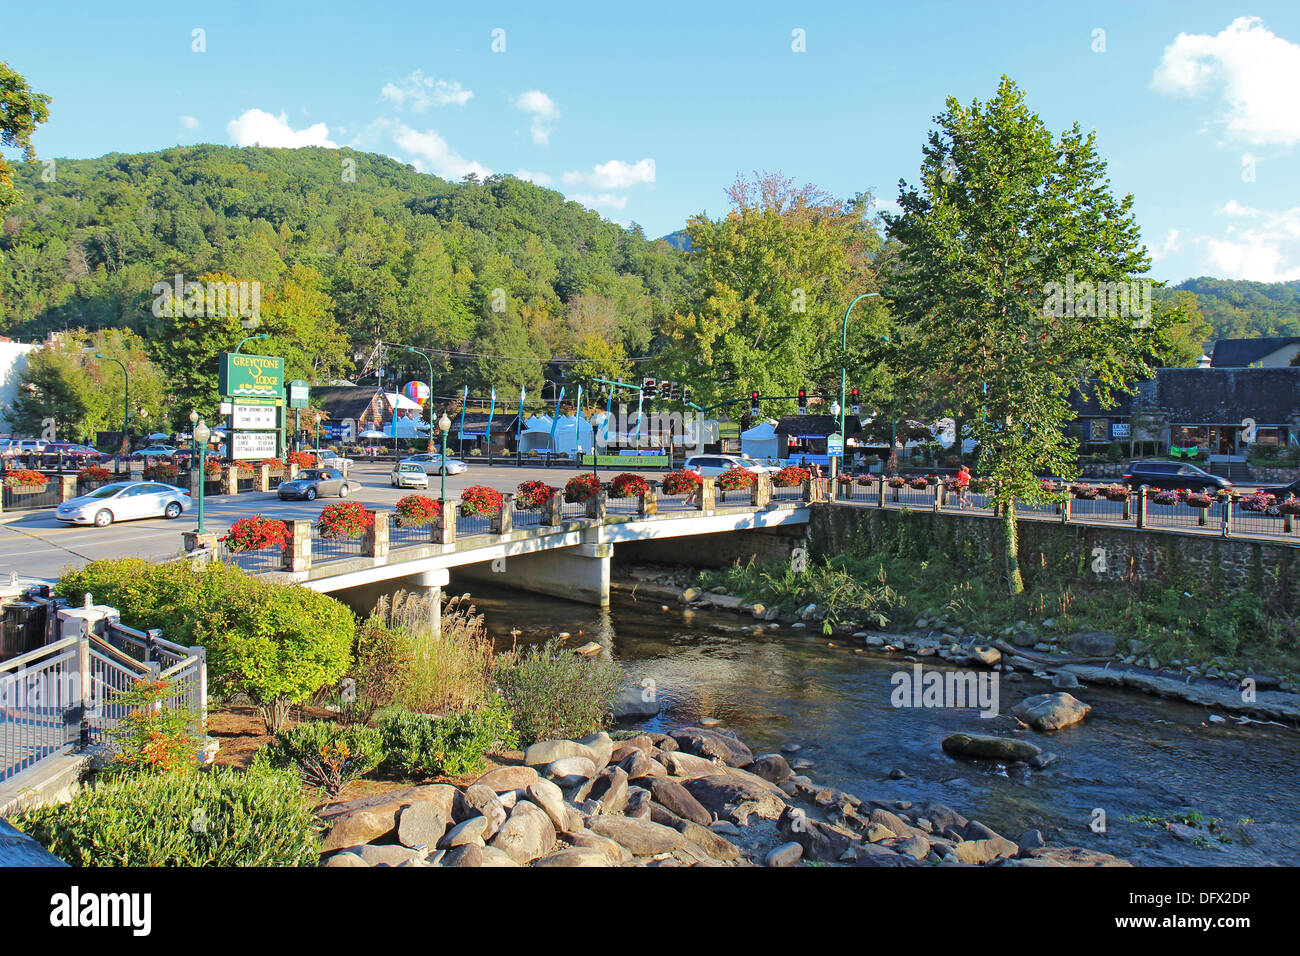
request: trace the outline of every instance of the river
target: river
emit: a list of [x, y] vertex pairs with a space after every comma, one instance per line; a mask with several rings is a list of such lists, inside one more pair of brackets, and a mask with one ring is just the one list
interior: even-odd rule
[[[609, 610], [474, 584], [474, 598], [499, 646], [539, 643], [559, 631], [569, 631], [572, 645], [596, 639], [636, 682], [651, 678], [664, 707], [659, 716], [635, 726], [659, 730], [692, 723], [702, 716], [718, 718], [760, 754], [793, 742], [803, 747], [795, 757], [814, 761], [811, 778], [868, 799], [939, 801], [1013, 839], [1032, 826], [1041, 830], [1049, 845], [1083, 846], [1149, 865], [1297, 865], [1300, 858], [1300, 733], [1279, 726], [1212, 722], [1206, 709], [1115, 689], [1087, 686], [1074, 694], [1094, 707], [1085, 723], [1053, 734], [1023, 733], [1059, 758], [1044, 770], [1019, 773], [994, 765], [959, 761], [944, 754], [939, 743], [951, 732], [1012, 733], [1015, 724], [1007, 712], [1024, 697], [1051, 689], [1044, 680], [1002, 681], [1002, 716], [984, 719], [974, 710], [893, 707], [891, 675], [913, 665], [898, 656], [866, 651], [860, 644], [770, 625], [758, 631], [749, 619], [721, 612], [702, 612], [616, 594]], [[1186, 843], [1167, 830], [1130, 819], [1136, 816], [1183, 814], [1191, 811], [1232, 824], [1249, 817], [1245, 838]], [[895, 767], [908, 776], [891, 780]]]

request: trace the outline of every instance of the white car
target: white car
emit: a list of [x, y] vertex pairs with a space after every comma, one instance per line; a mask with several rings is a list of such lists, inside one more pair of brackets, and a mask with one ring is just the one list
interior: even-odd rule
[[57, 520], [72, 524], [92, 524], [98, 527], [105, 527], [116, 521], [155, 517], [177, 518], [190, 509], [192, 502], [189, 492], [172, 486], [156, 482], [116, 482], [100, 486], [86, 495], [71, 499], [57, 507], [55, 514]]
[[390, 475], [390, 482], [393, 488], [414, 488], [427, 489], [429, 485], [429, 479], [422, 466], [418, 463], [404, 461], [395, 465]]
[[353, 459], [347, 457], [331, 449], [308, 449], [309, 453], [313, 454], [319, 462], [320, 467], [334, 469], [347, 472], [354, 463]]
[[[436, 475], [441, 474], [442, 456], [438, 453], [426, 453], [418, 454], [402, 459], [400, 463], [405, 464], [410, 463], [419, 465], [427, 475]], [[467, 470], [467, 465], [462, 461], [448, 457], [446, 463], [446, 474], [451, 475], [461, 474]]]
[[732, 468], [742, 468], [755, 474], [774, 473], [780, 470], [777, 466], [763, 464], [744, 456], [720, 455], [699, 455], [688, 458], [683, 466], [684, 470], [696, 471], [705, 477], [715, 477]]

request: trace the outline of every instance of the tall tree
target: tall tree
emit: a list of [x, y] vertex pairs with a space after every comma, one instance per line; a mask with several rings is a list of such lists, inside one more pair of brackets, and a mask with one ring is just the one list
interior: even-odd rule
[[1102, 400], [1150, 375], [1169, 317], [1158, 312], [1134, 316], [1132, 308], [1097, 307], [1098, 284], [1127, 284], [1150, 266], [1131, 212], [1133, 198], [1114, 199], [1092, 134], [1083, 134], [1076, 124], [1057, 139], [1025, 104], [1023, 92], [1004, 76], [993, 99], [966, 107], [950, 96], [926, 143], [917, 187], [900, 180], [899, 215], [885, 215], [889, 235], [902, 243], [902, 266], [891, 290], [894, 312], [903, 324], [911, 360], [942, 374], [957, 392], [975, 398], [978, 410], [969, 427], [980, 447], [979, 467], [997, 481], [995, 498], [1003, 518], [1006, 579], [1012, 594], [1024, 591], [1018, 558], [1016, 501], [1042, 501], [1045, 495], [1037, 475], [1045, 472], [1071, 478], [1076, 472], [1077, 446], [1067, 434], [1070, 389], [1091, 378]]
[[[22, 75], [13, 70], [6, 62], [0, 61], [0, 146], [21, 150], [24, 160], [33, 161], [36, 154], [29, 140], [37, 125], [48, 120], [48, 108], [51, 98], [46, 94], [33, 92]], [[0, 222], [4, 217], [5, 211], [18, 202], [19, 197], [12, 180], [13, 170], [0, 155]]]

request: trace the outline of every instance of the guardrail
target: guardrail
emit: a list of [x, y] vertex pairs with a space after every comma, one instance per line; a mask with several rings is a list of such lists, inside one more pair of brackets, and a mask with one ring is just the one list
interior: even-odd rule
[[116, 726], [129, 710], [115, 698], [141, 681], [166, 680], [169, 688], [163, 704], [199, 714], [200, 729], [206, 725], [207, 672], [206, 653], [202, 647], [186, 648], [163, 639], [159, 630], [139, 631], [120, 624], [110, 609], [96, 609], [99, 621], [73, 617], [63, 600], [44, 598], [59, 619], [50, 626], [81, 629], [0, 664], [0, 782], [5, 780], [70, 747], [84, 748], [103, 741], [105, 732]]

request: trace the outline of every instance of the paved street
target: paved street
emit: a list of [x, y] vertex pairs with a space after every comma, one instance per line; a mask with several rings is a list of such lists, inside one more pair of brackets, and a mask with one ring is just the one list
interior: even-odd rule
[[[181, 532], [195, 527], [195, 508], [173, 522], [162, 518], [125, 522], [101, 529], [90, 526], [67, 526], [55, 520], [50, 509], [16, 517], [10, 513], [0, 525], [0, 578], [5, 579], [15, 570], [22, 578], [53, 579], [66, 567], [75, 567], [100, 558], [132, 556], [156, 558], [177, 554], [181, 546]], [[207, 497], [205, 504], [205, 523], [209, 529], [222, 533], [236, 520], [258, 513], [277, 518], [312, 518], [337, 497], [295, 502], [280, 502], [275, 492]], [[560, 488], [577, 470], [573, 468], [521, 467], [472, 463], [465, 473], [447, 478], [447, 495], [452, 498], [471, 484], [488, 484], [502, 491], [512, 491], [524, 480], [542, 480]], [[392, 462], [359, 462], [350, 473], [351, 484], [361, 481], [362, 488], [351, 492], [348, 499], [390, 508], [410, 490], [393, 489], [388, 482]], [[428, 493], [435, 498], [439, 492], [439, 476], [431, 475]], [[663, 474], [662, 470], [640, 472], [650, 479]], [[602, 477], [623, 470], [601, 469]]]

